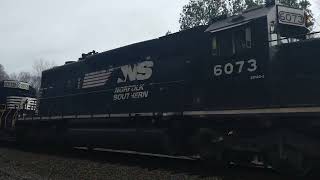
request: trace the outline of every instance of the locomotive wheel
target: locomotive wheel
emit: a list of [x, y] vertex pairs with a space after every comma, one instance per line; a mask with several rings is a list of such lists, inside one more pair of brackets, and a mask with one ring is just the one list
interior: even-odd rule
[[216, 133], [210, 129], [204, 128], [200, 129], [198, 131], [192, 139], [192, 145], [193, 143], [195, 153], [199, 155], [201, 159], [206, 160], [216, 160], [220, 161], [222, 160], [223, 148], [223, 144], [215, 141], [218, 137]]
[[189, 129], [182, 127], [182, 125], [181, 121], [177, 120], [173, 120], [170, 124], [170, 128], [167, 130], [166, 134], [167, 134], [163, 139], [163, 145], [166, 154], [175, 155], [190, 154], [190, 146], [189, 141], [188, 141], [192, 133], [192, 129]]
[[18, 129], [17, 127], [16, 132], [16, 141], [18, 145], [22, 147], [27, 144], [28, 144], [27, 138], [26, 135], [26, 130], [25, 130], [21, 128]]
[[162, 141], [163, 141], [162, 148], [163, 146], [163, 153], [169, 155], [178, 155], [179, 153], [179, 147], [175, 140], [174, 141], [174, 137], [168, 135], [164, 137]]
[[279, 148], [275, 151], [270, 151], [268, 154], [268, 159], [272, 166], [272, 168], [280, 173], [288, 174], [296, 176], [304, 176], [310, 173], [312, 169], [312, 161], [305, 154], [298, 150], [292, 147], [288, 146], [284, 146]]

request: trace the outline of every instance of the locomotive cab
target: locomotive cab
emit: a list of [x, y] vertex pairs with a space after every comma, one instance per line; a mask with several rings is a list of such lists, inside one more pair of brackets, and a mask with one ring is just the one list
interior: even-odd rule
[[[257, 7], [246, 11], [238, 15], [230, 17], [212, 24], [206, 31], [210, 33], [212, 38], [211, 55], [207, 62], [207, 74], [208, 76], [206, 102], [207, 106], [222, 109], [241, 109], [245, 107], [260, 107], [265, 106], [268, 102], [269, 96], [266, 90], [266, 84], [268, 56], [268, 43], [269, 38], [268, 27], [269, 16], [274, 12], [275, 7]], [[221, 94], [228, 95], [222, 97]]]
[[[281, 53], [283, 51], [296, 42], [300, 41], [300, 43], [307, 38], [305, 34], [308, 33], [306, 13], [304, 10], [296, 9], [280, 5], [273, 5], [275, 6], [259, 7], [247, 10], [238, 15], [230, 17], [212, 24], [206, 31], [211, 34], [211, 56], [207, 62], [208, 90], [206, 97], [207, 102], [207, 106], [216, 107], [223, 109], [227, 108], [234, 109], [240, 109], [244, 107], [258, 108], [263, 107], [279, 106], [280, 99], [279, 91], [274, 89], [270, 90], [270, 87], [275, 83], [284, 84], [279, 82], [278, 74], [286, 71], [282, 68], [290, 69], [291, 65], [281, 66], [275, 65], [291, 58], [277, 57], [281, 54], [288, 56], [292, 53]], [[221, 94], [228, 94], [221, 99]]]

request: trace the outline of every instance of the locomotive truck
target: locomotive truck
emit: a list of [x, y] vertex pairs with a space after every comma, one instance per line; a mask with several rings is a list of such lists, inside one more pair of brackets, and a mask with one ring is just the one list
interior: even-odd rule
[[249, 163], [259, 163], [280, 170], [293, 170], [292, 173], [302, 174], [308, 171], [320, 154], [319, 133], [320, 120], [320, 64], [318, 60], [320, 44], [320, 39], [312, 38], [307, 26], [308, 19], [305, 11], [276, 4], [247, 10], [237, 15], [219, 19], [206, 26], [200, 26], [168, 35], [155, 39], [129, 45], [100, 53], [94, 52], [84, 55], [77, 61], [70, 61], [63, 65], [44, 71], [42, 77], [38, 111], [19, 118], [16, 123], [17, 139], [68, 144], [75, 146], [100, 147], [181, 155], [196, 155], [202, 159], [212, 159], [224, 162]]

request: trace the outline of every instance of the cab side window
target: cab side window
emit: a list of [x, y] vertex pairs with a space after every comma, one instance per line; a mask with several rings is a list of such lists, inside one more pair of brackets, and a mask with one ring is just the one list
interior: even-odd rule
[[229, 57], [233, 55], [232, 41], [232, 37], [230, 33], [232, 32], [229, 31], [227, 32], [221, 33], [221, 36], [219, 36], [218, 41], [218, 48], [220, 49], [219, 56], [224, 57]]
[[239, 53], [240, 52], [244, 50], [246, 45], [245, 38], [245, 32], [242, 30], [240, 30], [233, 33], [233, 54]]
[[243, 52], [247, 50], [245, 49], [250, 49], [252, 46], [252, 40], [251, 29], [248, 27], [246, 28], [234, 31], [233, 36], [233, 54], [238, 54]]
[[252, 46], [252, 38], [251, 27], [250, 29], [249, 27], [245, 29], [246, 35], [246, 48], [251, 48]]
[[214, 57], [215, 56], [219, 55], [219, 51], [218, 46], [217, 38], [215, 35], [212, 39], [212, 48], [211, 53]]
[[215, 56], [230, 57], [236, 54], [240, 54], [246, 52], [247, 50], [252, 48], [252, 35], [251, 28], [249, 27], [242, 27], [241, 29], [227, 30], [223, 32], [219, 32], [212, 37], [211, 42], [211, 52], [212, 56]]

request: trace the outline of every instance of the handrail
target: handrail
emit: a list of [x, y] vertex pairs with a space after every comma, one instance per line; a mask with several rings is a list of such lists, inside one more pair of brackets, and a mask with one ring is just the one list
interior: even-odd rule
[[7, 110], [5, 110], [1, 112], [0, 119], [0, 127], [1, 129], [2, 121], [3, 117], [6, 111]]
[[7, 113], [5, 118], [4, 121], [4, 128], [6, 128], [7, 123], [7, 119], [10, 114], [12, 110], [13, 109], [9, 109], [8, 113]]
[[0, 111], [0, 127], [1, 129], [2, 118], [5, 111]]
[[14, 128], [15, 128], [16, 122], [18, 118], [19, 114], [19, 110], [16, 110], [15, 115], [14, 113], [13, 119], [11, 123], [11, 127]]
[[305, 34], [301, 34], [289, 37], [281, 38], [274, 40], [267, 41], [269, 42], [273, 42], [277, 41], [286, 40], [292, 38], [294, 38], [304, 36], [316, 34], [320, 34], [320, 31], [318, 31], [314, 32]]

